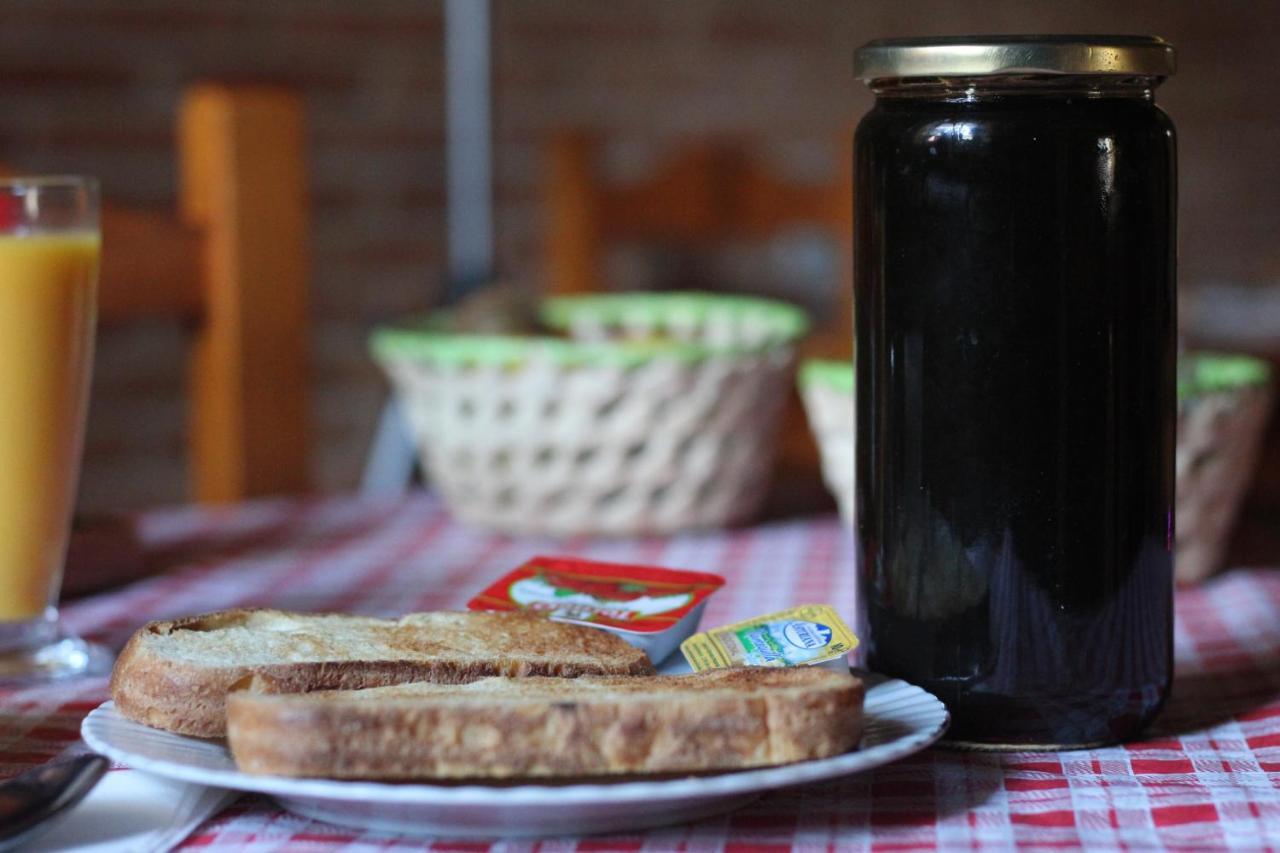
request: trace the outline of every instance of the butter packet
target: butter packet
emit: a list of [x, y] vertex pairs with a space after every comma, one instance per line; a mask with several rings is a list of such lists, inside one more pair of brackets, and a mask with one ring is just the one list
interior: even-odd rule
[[842, 658], [857, 646], [858, 639], [829, 605], [802, 605], [771, 614], [702, 632], [688, 638], [679, 647], [694, 671], [736, 666], [794, 666], [818, 664]]

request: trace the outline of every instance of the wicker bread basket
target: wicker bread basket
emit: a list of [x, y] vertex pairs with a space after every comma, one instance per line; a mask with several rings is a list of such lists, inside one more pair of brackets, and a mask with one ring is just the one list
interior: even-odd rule
[[854, 370], [848, 362], [812, 360], [804, 362], [800, 371], [800, 389], [807, 417], [819, 448], [823, 478], [829, 491], [836, 497], [841, 517], [851, 526], [854, 518], [855, 458], [856, 443], [854, 401]]
[[[1181, 359], [1177, 432], [1175, 575], [1180, 584], [1199, 582], [1221, 568], [1235, 517], [1250, 480], [1274, 393], [1268, 367], [1261, 361], [1241, 356], [1193, 353]], [[809, 420], [819, 444], [825, 482], [838, 501], [842, 518], [852, 525], [854, 513], [854, 462], [855, 440], [852, 366], [846, 362], [808, 361], [801, 368], [801, 390]]]
[[632, 535], [711, 527], [747, 520], [759, 507], [767, 485], [778, 418], [794, 374], [794, 345], [808, 326], [800, 309], [767, 300], [703, 294], [607, 294], [551, 299], [542, 305], [542, 321], [565, 337], [485, 336], [434, 331], [430, 322], [417, 328], [389, 328], [376, 331], [371, 346], [403, 403], [427, 473], [453, 512], [467, 522], [510, 533]]
[[1199, 353], [1184, 358], [1179, 369], [1179, 400], [1176, 466], [1176, 576], [1179, 583], [1195, 583], [1221, 569], [1234, 522], [1251, 480], [1273, 398], [1273, 388], [1267, 363], [1249, 357]]

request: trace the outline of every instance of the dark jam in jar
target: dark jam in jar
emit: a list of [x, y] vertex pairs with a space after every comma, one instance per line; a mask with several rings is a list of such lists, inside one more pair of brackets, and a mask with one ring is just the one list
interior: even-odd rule
[[1174, 282], [1175, 144], [1172, 124], [1153, 102], [1155, 75], [1017, 74], [873, 80], [878, 100], [856, 134], [856, 239], [857, 501], [861, 599], [869, 667], [917, 683], [944, 700], [954, 716], [949, 738], [994, 746], [1082, 746], [1130, 739], [1153, 718], [1166, 698], [1172, 675], [1172, 571], [1176, 338]]

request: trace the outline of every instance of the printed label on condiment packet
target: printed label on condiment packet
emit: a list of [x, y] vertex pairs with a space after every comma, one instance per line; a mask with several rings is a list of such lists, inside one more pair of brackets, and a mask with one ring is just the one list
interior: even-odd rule
[[803, 605], [697, 634], [685, 640], [680, 648], [693, 670], [697, 671], [734, 666], [792, 666], [817, 664], [844, 656], [858, 645], [858, 639], [829, 605]]
[[627, 632], [656, 633], [669, 630], [703, 602], [724, 583], [724, 578], [713, 574], [661, 568], [596, 562], [574, 558], [536, 557], [498, 580], [470, 601], [467, 606], [473, 610], [526, 610], [538, 612], [558, 620], [585, 623]]

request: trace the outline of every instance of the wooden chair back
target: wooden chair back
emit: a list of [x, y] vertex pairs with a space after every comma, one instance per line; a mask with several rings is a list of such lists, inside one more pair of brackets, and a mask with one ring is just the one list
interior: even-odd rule
[[182, 98], [176, 127], [180, 186], [176, 211], [131, 210], [106, 202], [102, 214], [103, 246], [99, 308], [101, 325], [110, 326], [150, 317], [178, 318], [190, 325], [188, 444], [192, 491], [201, 502], [228, 502], [261, 495], [304, 492], [308, 486], [309, 413], [307, 287], [308, 204], [304, 155], [305, 119], [300, 96], [278, 89], [201, 84], [189, 89]]
[[760, 159], [751, 157], [741, 141], [716, 139], [686, 144], [642, 182], [613, 186], [603, 180], [597, 167], [601, 144], [590, 135], [579, 131], [554, 134], [548, 144], [543, 192], [547, 221], [545, 256], [546, 291], [553, 293], [588, 292], [602, 288], [604, 255], [610, 245], [625, 242], [677, 242], [683, 245], [712, 244], [727, 240], [765, 240], [800, 224], [828, 233], [838, 251], [841, 271], [834, 300], [838, 308], [831, 323], [819, 329], [805, 348], [806, 355], [837, 355], [851, 353], [852, 284], [850, 253], [852, 234], [852, 166], [850, 156], [841, 157], [836, 179], [826, 184], [802, 185], [777, 177]]

